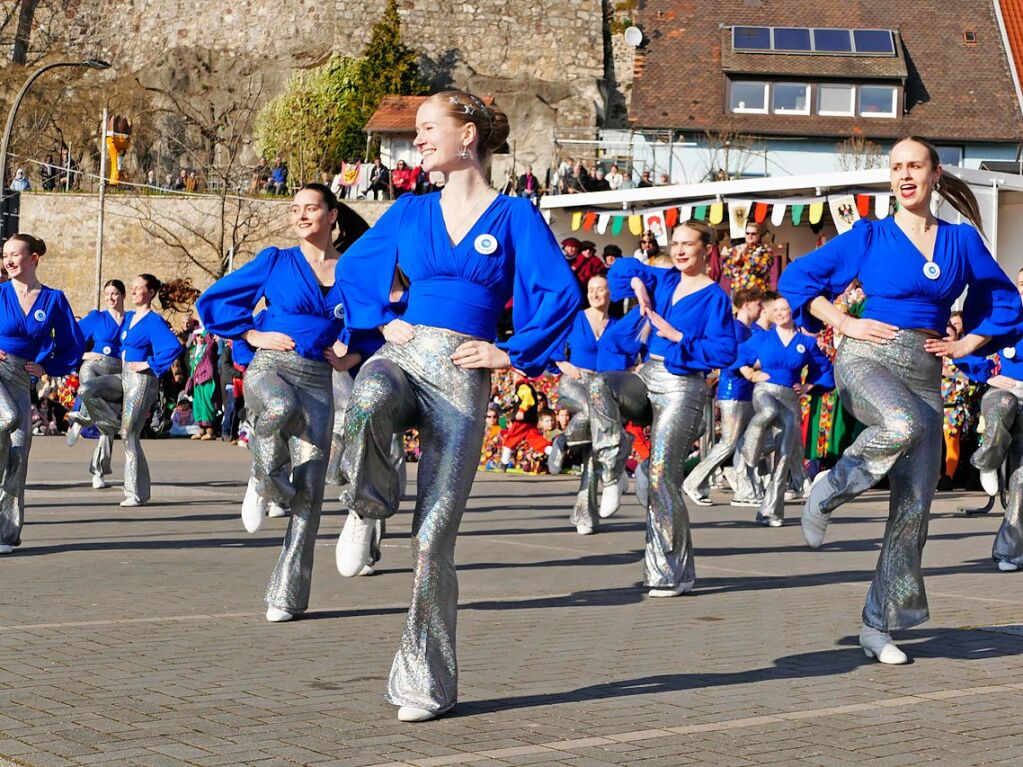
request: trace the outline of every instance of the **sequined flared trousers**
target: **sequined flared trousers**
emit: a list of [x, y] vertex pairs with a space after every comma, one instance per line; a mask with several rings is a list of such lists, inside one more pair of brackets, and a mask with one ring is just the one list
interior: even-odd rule
[[720, 416], [721, 428], [720, 438], [702, 461], [692, 470], [687, 478], [688, 486], [693, 488], [702, 495], [709, 493], [709, 480], [714, 471], [732, 457], [753, 415], [753, 403], [748, 400], [718, 400], [717, 405]]
[[801, 415], [799, 395], [790, 387], [767, 382], [756, 383], [752, 399], [754, 414], [743, 440], [742, 457], [745, 466], [757, 466], [766, 453], [768, 441], [772, 431], [777, 430], [773, 447], [773, 462], [764, 490], [764, 494], [758, 513], [758, 519], [782, 519], [784, 515], [784, 495], [791, 472], [801, 471], [802, 460]]
[[121, 424], [121, 434], [125, 452], [124, 485], [125, 497], [141, 504], [147, 503], [151, 496], [151, 479], [147, 460], [142, 448], [141, 435], [151, 409], [159, 394], [159, 380], [150, 370], [136, 371], [126, 365], [122, 371], [123, 405]]
[[15, 546], [21, 543], [21, 532], [24, 520], [24, 496], [29, 454], [32, 442], [30, 380], [24, 368], [27, 359], [8, 354], [0, 363], [0, 473], [0, 544]]
[[122, 368], [121, 361], [114, 357], [84, 360], [79, 371], [80, 385], [78, 393], [80, 408], [76, 413], [70, 413], [68, 417], [84, 427], [94, 424], [100, 433], [89, 467], [90, 474], [107, 475], [111, 473], [111, 461], [113, 437], [120, 430], [123, 397]]
[[841, 401], [866, 428], [843, 454], [824, 480], [827, 492], [820, 507], [825, 514], [863, 493], [887, 474], [890, 487], [889, 513], [881, 551], [863, 611], [863, 623], [884, 632], [912, 627], [928, 620], [929, 614], [922, 572], [922, 552], [926, 541], [930, 508], [940, 471], [943, 411], [940, 389], [941, 359], [924, 351], [925, 334], [911, 330], [899, 330], [895, 338], [881, 345], [847, 338], [840, 346], [835, 365], [835, 378]]
[[996, 471], [1011, 454], [1012, 460], [1012, 468], [1015, 469], [1023, 454], [1023, 403], [1013, 391], [990, 387], [984, 394], [981, 400], [980, 413], [983, 430], [978, 448], [971, 457], [971, 464], [981, 471]]
[[696, 579], [688, 511], [683, 500], [684, 465], [701, 426], [707, 394], [705, 379], [702, 375], [679, 376], [669, 372], [661, 361], [652, 359], [637, 373], [608, 373], [597, 376], [591, 386], [591, 425], [594, 447], [604, 482], [617, 481], [620, 470], [619, 449], [623, 431], [621, 424], [623, 419], [643, 424], [648, 417], [651, 426], [645, 567], [645, 584], [655, 588], [671, 588]]
[[399, 485], [390, 454], [394, 435], [416, 425], [423, 453], [419, 463], [416, 501], [412, 527], [413, 583], [411, 601], [405, 627], [392, 667], [386, 697], [390, 703], [442, 713], [457, 703], [456, 631], [458, 587], [454, 558], [457, 532], [476, 473], [485, 427], [486, 406], [490, 390], [490, 370], [464, 370], [453, 365], [449, 356], [470, 337], [416, 325], [414, 338], [405, 345], [387, 344], [360, 369], [344, 424], [345, 436], [341, 467], [344, 485], [341, 498], [350, 510], [365, 518], [387, 518], [398, 508]]
[[595, 530], [599, 525], [598, 505], [599, 475], [591, 442], [589, 392], [590, 383], [596, 374], [589, 371], [582, 371], [582, 376], [579, 380], [563, 374], [558, 385], [558, 406], [565, 407], [571, 414], [571, 418], [563, 434], [568, 447], [575, 449], [582, 457], [582, 470], [579, 487], [570, 520], [572, 525], [589, 527]]
[[293, 352], [259, 349], [245, 373], [246, 400], [254, 426], [250, 442], [252, 454], [252, 475], [257, 492], [263, 500], [289, 506], [291, 511], [288, 527], [277, 563], [270, 579], [265, 598], [266, 605], [298, 616], [308, 608], [316, 539], [320, 521], [334, 413], [331, 368], [325, 361], [307, 359]]
[[1007, 503], [1002, 523], [996, 535], [992, 549], [992, 559], [997, 562], [1007, 562], [1016, 565], [1018, 569], [1023, 569], [1023, 467], [1019, 467], [1012, 473], [1009, 482]]

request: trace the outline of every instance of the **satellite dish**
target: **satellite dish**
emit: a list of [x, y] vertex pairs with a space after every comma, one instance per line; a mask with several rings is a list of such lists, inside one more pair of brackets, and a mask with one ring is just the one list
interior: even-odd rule
[[642, 31], [639, 27], [631, 26], [624, 31], [624, 39], [632, 47], [637, 48], [642, 44], [644, 36]]

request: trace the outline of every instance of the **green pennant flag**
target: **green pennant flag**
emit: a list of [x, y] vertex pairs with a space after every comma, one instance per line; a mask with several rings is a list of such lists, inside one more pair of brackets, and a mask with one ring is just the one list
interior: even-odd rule
[[700, 205], [695, 207], [693, 215], [695, 219], [700, 220], [705, 220], [707, 215], [708, 206], [704, 205]]
[[801, 204], [794, 204], [792, 207], [792, 220], [793, 224], [797, 226], [800, 225], [805, 207], [805, 205]]
[[611, 231], [612, 236], [617, 236], [621, 233], [625, 220], [625, 216], [612, 216]]

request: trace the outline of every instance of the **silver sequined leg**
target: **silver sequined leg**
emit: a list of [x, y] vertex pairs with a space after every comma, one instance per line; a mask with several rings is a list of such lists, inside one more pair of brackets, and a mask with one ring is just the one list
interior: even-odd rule
[[649, 425], [652, 419], [652, 410], [644, 381], [635, 373], [615, 371], [596, 375], [590, 382], [590, 423], [593, 448], [600, 477], [605, 485], [617, 482], [624, 465], [621, 459], [622, 448], [625, 437], [624, 422], [631, 421], [639, 425]]
[[[308, 608], [317, 532], [320, 521], [334, 408], [330, 366], [326, 362], [306, 359], [292, 352], [259, 350], [246, 372], [246, 393], [261, 402], [254, 426], [257, 433], [266, 434], [265, 425], [258, 422], [268, 416], [283, 429], [278, 438], [287, 450], [285, 473], [290, 468], [290, 485], [294, 491], [290, 501], [290, 519], [279, 558], [270, 579], [265, 598], [267, 606], [298, 615]], [[275, 454], [276, 446], [252, 456], [257, 467], [259, 458]], [[291, 403], [294, 409], [288, 412], [282, 411], [283, 403]]]
[[24, 521], [24, 496], [29, 454], [32, 440], [30, 382], [28, 374], [24, 371], [25, 359], [8, 354], [5, 359], [0, 361], [0, 473], [0, 543], [15, 546], [21, 543], [21, 532]]
[[354, 380], [348, 372], [332, 371], [332, 378], [334, 405], [333, 427], [331, 437], [331, 447], [327, 473], [327, 482], [337, 485], [341, 483], [340, 462], [344, 441], [344, 418], [354, 385]]
[[[291, 479], [291, 457], [288, 441], [290, 435], [299, 431], [291, 421], [303, 418], [300, 391], [275, 367], [274, 362], [290, 363], [293, 353], [276, 353], [260, 349], [245, 372], [246, 402], [252, 421], [253, 429], [249, 444], [252, 455], [252, 474], [258, 494], [263, 500], [290, 506], [296, 489]], [[328, 430], [332, 421], [327, 420]], [[327, 417], [333, 419], [333, 412]]]
[[78, 395], [80, 407], [76, 413], [69, 414], [69, 418], [84, 426], [95, 425], [100, 433], [89, 467], [90, 474], [111, 474], [111, 459], [113, 438], [120, 428], [123, 394], [123, 387], [121, 375], [121, 361], [115, 358], [105, 357], [97, 360], [85, 360], [79, 370], [80, 384]]
[[442, 713], [457, 703], [456, 627], [458, 586], [453, 554], [458, 528], [475, 476], [484, 434], [486, 405], [490, 390], [490, 371], [458, 369], [449, 357], [467, 337], [417, 325], [413, 340], [402, 346], [387, 344], [360, 370], [346, 418], [342, 474], [348, 483], [344, 489], [349, 508], [364, 517], [387, 517], [396, 508], [397, 481], [390, 456], [393, 434], [418, 424], [423, 452], [419, 467], [418, 489], [412, 529], [413, 588], [406, 624], [392, 667], [386, 697], [390, 703]]
[[580, 483], [570, 521], [575, 526], [584, 526], [595, 529], [599, 526], [598, 501], [599, 478], [591, 442], [589, 388], [593, 374], [585, 372], [579, 381], [562, 374], [558, 389], [558, 405], [567, 408], [572, 415], [570, 422], [564, 432], [567, 446], [582, 450], [584, 454]]
[[981, 471], [993, 471], [998, 469], [1004, 461], [1012, 441], [1012, 433], [1020, 403], [1016, 396], [1008, 390], [989, 388], [982, 397], [980, 412], [984, 427], [980, 444], [971, 458], [971, 464]]
[[717, 468], [731, 458], [753, 415], [753, 406], [751, 401], [733, 400], [717, 400], [721, 421], [721, 437], [707, 455], [690, 473], [686, 480], [689, 486], [696, 488], [701, 495], [706, 495], [709, 490], [709, 478]]
[[1015, 565], [1019, 568], [1023, 568], [1023, 468], [1017, 468], [1010, 477], [1008, 499], [1003, 520], [995, 538], [992, 550], [992, 558], [997, 562], [1007, 562]]
[[784, 518], [784, 495], [792, 466], [797, 461], [801, 462], [800, 408], [798, 395], [792, 388], [761, 381], [754, 386], [753, 400], [754, 414], [743, 448], [743, 462], [748, 465], [755, 465], [762, 459], [767, 435], [771, 429], [778, 429], [773, 456], [773, 464], [758, 514], [758, 518]]
[[863, 612], [863, 623], [881, 631], [908, 628], [928, 620], [928, 609], [921, 567], [922, 550], [926, 540], [928, 517], [940, 470], [943, 410], [940, 392], [941, 359], [924, 352], [925, 335], [916, 331], [900, 330], [894, 339], [882, 345], [848, 339], [840, 347], [835, 366], [836, 382], [841, 401], [866, 428], [835, 464], [825, 480], [831, 493], [821, 502], [821, 511], [828, 512], [873, 486], [887, 473], [890, 486], [889, 517], [878, 562]]
[[688, 511], [683, 500], [681, 487], [684, 477], [684, 464], [691, 450], [702, 420], [707, 391], [703, 375], [679, 376], [668, 372], [661, 361], [651, 360], [641, 369], [639, 376], [645, 385], [652, 408], [651, 443], [649, 465], [649, 493], [645, 555], [645, 584], [655, 588], [672, 588], [695, 579], [695, 568]]
[[580, 483], [570, 521], [575, 526], [585, 526], [596, 530], [599, 525], [600, 520], [598, 512], [599, 504], [598, 494], [599, 478], [593, 449], [586, 447]]
[[150, 500], [151, 492], [150, 475], [146, 458], [142, 449], [140, 436], [152, 405], [157, 399], [159, 391], [159, 381], [150, 370], [138, 372], [126, 366], [122, 373], [123, 395], [123, 412], [121, 420], [121, 432], [125, 453], [124, 490], [126, 499], [133, 500], [139, 503], [146, 503]]

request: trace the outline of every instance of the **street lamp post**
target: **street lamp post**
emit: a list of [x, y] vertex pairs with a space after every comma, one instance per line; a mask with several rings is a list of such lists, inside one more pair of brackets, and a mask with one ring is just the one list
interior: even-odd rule
[[[110, 68], [110, 64], [104, 61], [93, 59], [82, 61], [63, 61], [51, 63], [41, 67], [30, 75], [17, 94], [13, 102], [8, 115], [0, 147], [0, 195], [6, 197], [7, 185], [7, 163], [8, 149], [16, 115], [21, 102], [32, 84], [44, 73], [52, 69], [62, 67], [84, 67], [101, 70]], [[6, 236], [6, 217], [3, 227]]]

